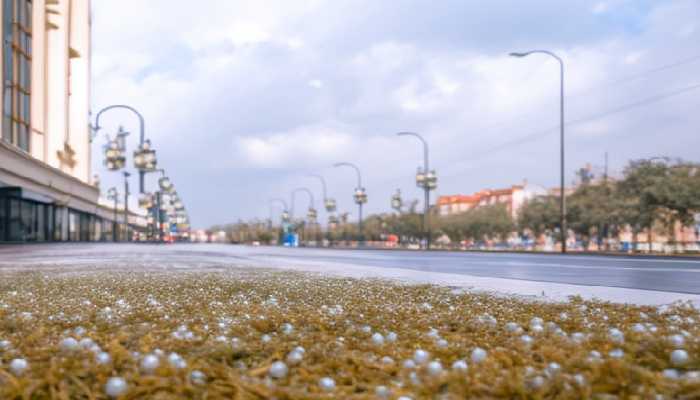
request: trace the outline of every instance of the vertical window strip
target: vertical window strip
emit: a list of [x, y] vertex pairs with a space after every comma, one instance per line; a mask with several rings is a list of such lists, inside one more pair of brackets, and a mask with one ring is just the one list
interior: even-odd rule
[[32, 0], [3, 0], [3, 35], [4, 39], [2, 56], [4, 64], [3, 77], [3, 98], [5, 103], [3, 109], [2, 139], [29, 152], [30, 142], [31, 112], [30, 108], [31, 82], [31, 37]]

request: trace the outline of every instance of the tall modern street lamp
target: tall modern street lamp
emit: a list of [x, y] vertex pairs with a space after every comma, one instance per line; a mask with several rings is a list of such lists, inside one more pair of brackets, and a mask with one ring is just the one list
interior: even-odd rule
[[422, 170], [419, 167], [416, 174], [416, 185], [424, 190], [424, 211], [421, 222], [422, 226], [422, 230], [425, 236], [426, 244], [426, 248], [430, 249], [430, 234], [428, 224], [430, 201], [430, 191], [437, 188], [437, 177], [435, 171], [429, 169], [429, 149], [428, 144], [422, 136], [417, 133], [411, 132], [398, 132], [397, 136], [411, 136], [415, 137], [421, 141], [423, 145], [424, 166]]
[[355, 203], [358, 205], [358, 227], [361, 244], [364, 238], [363, 235], [363, 216], [362, 212], [363, 206], [367, 201], [367, 195], [365, 189], [362, 185], [361, 173], [359, 168], [354, 164], [347, 162], [335, 163], [333, 167], [339, 167], [344, 166], [352, 168], [356, 171], [357, 179], [357, 186], [353, 195]]
[[552, 57], [558, 61], [560, 66], [560, 226], [560, 236], [562, 253], [567, 253], [567, 232], [566, 209], [565, 176], [565, 133], [564, 110], [564, 62], [558, 55], [546, 50], [533, 50], [526, 52], [516, 52], [510, 53], [510, 56], [522, 58], [532, 54], [538, 53], [545, 54]]

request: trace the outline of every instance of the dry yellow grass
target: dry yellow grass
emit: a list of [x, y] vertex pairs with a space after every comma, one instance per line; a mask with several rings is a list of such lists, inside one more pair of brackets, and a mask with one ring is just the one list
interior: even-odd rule
[[[33, 272], [0, 274], [0, 398], [108, 399], [107, 380], [119, 376], [126, 385], [118, 398], [300, 399], [315, 398], [468, 398], [655, 398], [653, 397], [700, 399], [700, 316], [697, 310], [683, 304], [661, 309], [582, 301], [578, 299], [555, 304], [479, 294], [456, 293], [444, 287], [408, 286], [379, 281], [326, 278], [305, 274], [252, 270], [237, 270], [229, 272], [102, 272], [71, 274]], [[281, 377], [271, 377], [270, 366], [277, 361], [285, 361], [287, 372]], [[484, 361], [472, 358], [475, 347], [486, 351]], [[677, 358], [674, 366], [670, 355], [675, 349]], [[119, 384], [111, 388], [120, 393]]]

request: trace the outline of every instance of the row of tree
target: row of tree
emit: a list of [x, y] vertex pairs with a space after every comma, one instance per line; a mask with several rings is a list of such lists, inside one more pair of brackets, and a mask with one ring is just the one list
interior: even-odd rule
[[[575, 189], [567, 195], [567, 226], [586, 246], [593, 240], [608, 243], [604, 238], [616, 237], [625, 229], [630, 228], [635, 240], [641, 231], [659, 231], [672, 238], [677, 225], [692, 226], [696, 214], [700, 213], [700, 164], [678, 160], [634, 160], [626, 166], [621, 179], [596, 178], [583, 169], [579, 173]], [[477, 207], [467, 212], [440, 217], [433, 208], [428, 229], [432, 240], [447, 236], [452, 243], [490, 241], [504, 241], [515, 234], [535, 239], [547, 234], [552, 235], [561, 229], [559, 195], [541, 195], [528, 200], [518, 211], [516, 219], [512, 218], [510, 210], [503, 204]], [[397, 236], [402, 243], [416, 243], [426, 236], [421, 227], [421, 216], [413, 206], [407, 212], [399, 214], [393, 213], [371, 215], [365, 220], [362, 239], [372, 241], [386, 240], [391, 235]], [[279, 228], [264, 222], [241, 222], [222, 227], [234, 242], [254, 241], [267, 242], [279, 237]], [[318, 241], [325, 239], [331, 242], [355, 240], [360, 239], [357, 225], [353, 223], [342, 223], [333, 229], [322, 230], [318, 224], [310, 225], [301, 223], [297, 228], [303, 239]]]

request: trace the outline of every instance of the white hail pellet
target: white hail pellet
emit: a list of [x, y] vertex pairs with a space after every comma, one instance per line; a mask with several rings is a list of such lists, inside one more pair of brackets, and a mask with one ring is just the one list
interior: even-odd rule
[[623, 357], [624, 355], [624, 351], [621, 349], [614, 349], [610, 351], [608, 355], [612, 358], [619, 359]]
[[679, 334], [675, 334], [670, 336], [669, 336], [668, 340], [671, 345], [675, 348], [680, 348], [684, 346], [685, 344], [685, 338], [683, 335]]
[[527, 335], [523, 335], [520, 337], [520, 341], [523, 345], [528, 346], [529, 346], [533, 343], [534, 339], [531, 336]]
[[272, 340], [271, 336], [267, 334], [263, 334], [261, 337], [261, 341], [264, 343], [267, 343], [271, 341]]
[[468, 365], [466, 361], [464, 360], [457, 360], [451, 365], [452, 370], [459, 371], [467, 371], [468, 369]]
[[442, 348], [446, 348], [448, 345], [448, 341], [444, 339], [440, 338], [442, 339], [438, 339], [436, 343], [437, 347]]
[[95, 356], [95, 360], [97, 364], [103, 365], [107, 364], [111, 362], [111, 357], [108, 353], [104, 352], [98, 352]]
[[643, 324], [639, 323], [635, 323], [632, 327], [632, 331], [636, 333], [642, 333], [646, 332], [646, 328]]
[[472, 351], [471, 355], [471, 359], [473, 363], [479, 363], [485, 360], [487, 356], [487, 352], [483, 349], [478, 347]]
[[544, 332], [544, 327], [541, 325], [531, 325], [530, 328], [530, 332], [534, 334], [539, 334], [543, 332]]
[[416, 363], [412, 360], [410, 359], [408, 359], [404, 361], [402, 365], [404, 369], [412, 369], [416, 367]]
[[140, 366], [141, 370], [149, 374], [156, 370], [160, 364], [159, 358], [152, 354], [147, 354], [141, 361]]
[[670, 358], [672, 365], [677, 366], [682, 366], [688, 363], [689, 359], [689, 355], [688, 355], [687, 351], [686, 351], [682, 349], [676, 349], [671, 353]]
[[294, 327], [289, 323], [284, 323], [282, 326], [282, 332], [286, 335], [293, 333], [294, 329]]
[[299, 351], [295, 350], [293, 350], [287, 355], [286, 360], [286, 362], [292, 366], [297, 365], [303, 361], [303, 353]]
[[379, 333], [374, 333], [371, 338], [372, 341], [374, 345], [380, 346], [384, 344], [384, 336]]
[[552, 362], [548, 364], [546, 368], [546, 372], [549, 377], [551, 377], [558, 374], [561, 370], [561, 366], [557, 363], [556, 362]]
[[422, 364], [428, 361], [429, 357], [429, 353], [427, 351], [420, 349], [419, 349], [414, 352], [414, 355], [413, 360], [414, 360], [416, 364]]
[[608, 333], [609, 339], [613, 342], [619, 344], [625, 343], [624, 342], [624, 336], [623, 332], [616, 328], [611, 328]]
[[389, 388], [385, 386], [381, 385], [376, 387], [375, 388], [375, 395], [380, 398], [388, 398], [391, 394], [391, 392]]
[[508, 332], [512, 333], [516, 333], [521, 329], [519, 325], [517, 323], [513, 322], [508, 322], [507, 324], [506, 322], [505, 328]]
[[178, 354], [173, 352], [168, 355], [168, 361], [171, 366], [177, 369], [184, 369], [187, 365], [185, 360]]
[[427, 368], [428, 373], [433, 376], [437, 376], [443, 372], [443, 368], [441, 363], [439, 361], [435, 360], [428, 363]]
[[87, 350], [91, 348], [94, 344], [94, 342], [92, 339], [88, 338], [82, 338], [79, 342], [80, 347], [83, 349]]
[[24, 359], [20, 358], [16, 358], [11, 361], [9, 367], [10, 367], [10, 371], [16, 376], [20, 376], [25, 372], [28, 367], [28, 362]]
[[397, 334], [394, 332], [388, 332], [386, 336], [386, 340], [389, 342], [395, 342], [398, 338]]
[[62, 340], [59, 345], [61, 351], [68, 352], [72, 352], [78, 349], [79, 348], [79, 344], [77, 340], [71, 337], [69, 337]]
[[284, 378], [287, 375], [288, 369], [287, 365], [283, 362], [281, 361], [277, 361], [273, 363], [272, 364], [268, 371], [269, 376], [276, 379]]
[[193, 370], [190, 374], [190, 378], [193, 383], [197, 385], [202, 385], [206, 383], [206, 375], [201, 371], [197, 370]]
[[335, 388], [335, 382], [332, 378], [328, 377], [324, 377], [319, 380], [319, 386], [320, 386], [322, 390], [329, 392], [334, 390]]
[[678, 371], [674, 369], [666, 369], [664, 370], [663, 371], [663, 376], [669, 379], [674, 380], [679, 379], [680, 375]]
[[124, 378], [118, 377], [111, 377], [105, 385], [105, 393], [110, 397], [115, 398], [120, 396], [127, 392], [127, 384]]

